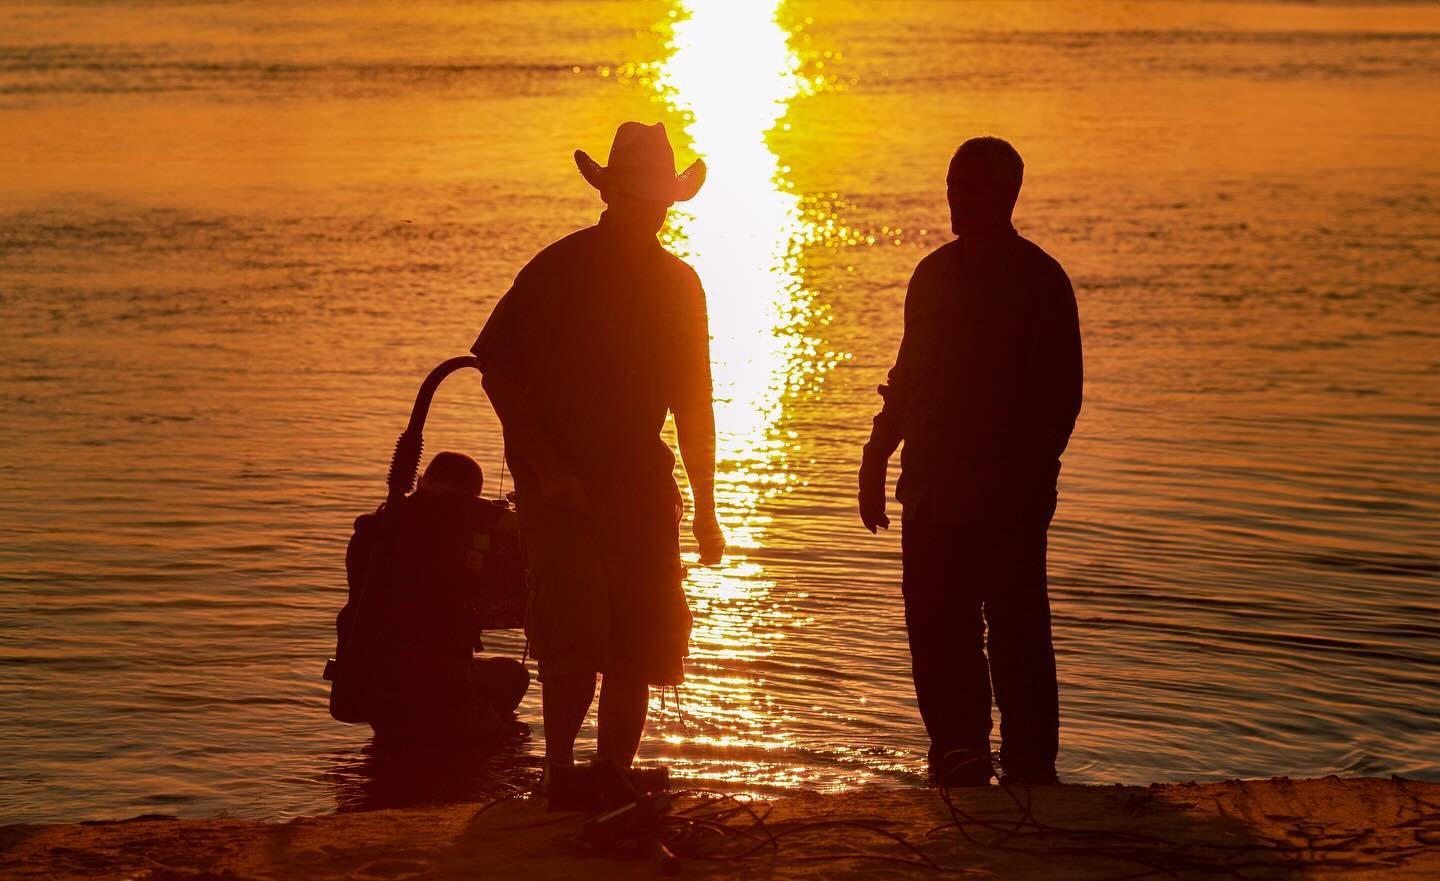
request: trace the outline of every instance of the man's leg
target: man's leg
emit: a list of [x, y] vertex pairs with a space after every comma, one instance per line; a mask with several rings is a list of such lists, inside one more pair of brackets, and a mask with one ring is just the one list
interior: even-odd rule
[[568, 767], [574, 765], [574, 743], [595, 696], [596, 678], [594, 674], [577, 675], [548, 675], [542, 685], [542, 714], [545, 727], [545, 751], [547, 764], [552, 767]]
[[1046, 578], [1046, 522], [1019, 525], [995, 532], [985, 613], [989, 626], [989, 659], [996, 700], [1001, 714], [1001, 764], [1006, 774], [1035, 783], [1053, 779], [1059, 732], [1058, 691]]
[[629, 768], [633, 762], [644, 730], [648, 709], [649, 693], [646, 681], [625, 678], [612, 674], [603, 677], [598, 714], [597, 759], [613, 761], [618, 767]]
[[922, 501], [906, 508], [902, 525], [903, 585], [907, 626], [918, 705], [932, 743], [930, 754], [932, 771], [943, 770], [942, 759], [953, 750], [971, 750], [988, 764], [991, 711], [990, 675], [984, 650], [984, 625], [978, 593], [970, 589], [965, 536]]

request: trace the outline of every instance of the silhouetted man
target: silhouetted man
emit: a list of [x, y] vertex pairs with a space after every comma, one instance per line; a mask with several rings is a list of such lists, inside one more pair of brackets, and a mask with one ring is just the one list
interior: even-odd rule
[[903, 438], [902, 471], [896, 493], [903, 506], [903, 592], [918, 704], [931, 740], [931, 778], [941, 785], [985, 785], [990, 779], [991, 685], [1001, 714], [1001, 766], [1008, 781], [1057, 783], [1054, 767], [1058, 743], [1058, 695], [1046, 579], [1046, 537], [1055, 506], [1059, 464], [1081, 406], [1082, 360], [1076, 303], [1070, 281], [1057, 261], [1015, 232], [1010, 219], [1023, 177], [1023, 161], [1011, 145], [998, 138], [975, 138], [961, 145], [951, 162], [946, 184], [955, 239], [921, 260], [910, 281], [905, 304], [903, 340], [864, 454], [860, 475], [859, 509], [869, 531], [890, 525], [885, 513], [887, 461]]
[[678, 176], [664, 126], [627, 122], [619, 127], [605, 168], [577, 150], [576, 165], [609, 206], [598, 223], [548, 246], [524, 268], [492, 314], [474, 346], [487, 392], [503, 424], [508, 456], [516, 477], [520, 527], [529, 559], [532, 592], [525, 629], [540, 671], [548, 769], [572, 766], [574, 740], [594, 698], [597, 673], [604, 678], [599, 701], [597, 758], [628, 767], [637, 751], [648, 707], [648, 686], [680, 683], [692, 622], [683, 591], [677, 529], [684, 505], [673, 477], [674, 455], [660, 435], [668, 412], [674, 412], [679, 444], [694, 498], [694, 530], [703, 563], [719, 562], [725, 546], [712, 499], [715, 443], [706, 307], [701, 284], [691, 267], [662, 248], [656, 238], [672, 203], [694, 197], [706, 173], [699, 160]]

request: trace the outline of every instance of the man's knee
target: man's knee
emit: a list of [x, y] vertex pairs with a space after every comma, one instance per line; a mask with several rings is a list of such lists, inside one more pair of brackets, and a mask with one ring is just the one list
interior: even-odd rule
[[1047, 584], [1042, 576], [1022, 579], [1008, 578], [996, 579], [984, 602], [984, 615], [991, 629], [1033, 638], [1042, 633], [1048, 638], [1050, 627], [1050, 611]]

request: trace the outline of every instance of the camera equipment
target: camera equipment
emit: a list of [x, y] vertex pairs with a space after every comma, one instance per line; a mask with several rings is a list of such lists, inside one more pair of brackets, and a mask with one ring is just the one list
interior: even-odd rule
[[[379, 692], [396, 692], [394, 646], [419, 644], [413, 637], [395, 632], [420, 615], [404, 615], [425, 601], [432, 605], [424, 611], [433, 619], [438, 596], [463, 596], [463, 607], [441, 617], [451, 621], [464, 620], [474, 627], [460, 661], [468, 662], [470, 647], [478, 643], [479, 630], [522, 628], [528, 594], [523, 548], [513, 527], [514, 514], [505, 500], [462, 498], [443, 511], [429, 510], [413, 491], [423, 449], [423, 428], [437, 387], [450, 374], [479, 365], [473, 355], [448, 359], [430, 371], [420, 387], [407, 426], [397, 439], [388, 472], [386, 501], [373, 513], [358, 517], [347, 553], [348, 601], [337, 617], [337, 648], [325, 667], [324, 678], [331, 682], [330, 713], [338, 721], [353, 723], [371, 722]], [[510, 519], [510, 529], [496, 528], [505, 517]]]

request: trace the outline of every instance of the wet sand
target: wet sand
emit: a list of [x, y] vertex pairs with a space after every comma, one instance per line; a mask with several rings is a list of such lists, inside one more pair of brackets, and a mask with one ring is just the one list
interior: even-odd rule
[[682, 797], [672, 810], [695, 819], [676, 851], [729, 855], [723, 859], [683, 858], [666, 867], [654, 853], [597, 855], [580, 844], [582, 820], [573, 814], [549, 814], [539, 800], [521, 796], [494, 803], [306, 817], [283, 823], [155, 818], [59, 825], [8, 826], [0, 830], [0, 876], [10, 879], [124, 878], [131, 879], [448, 879], [452, 878], [625, 879], [660, 877], [667, 868], [691, 878], [903, 878], [947, 875], [980, 878], [1114, 880], [1150, 877], [1280, 879], [1440, 878], [1440, 784], [1393, 779], [1331, 778], [1133, 786], [1071, 786], [1007, 792], [999, 787], [955, 791], [952, 812], [934, 791], [863, 789], [841, 794], [802, 794], [738, 809], [734, 800], [705, 802], [703, 796]]

